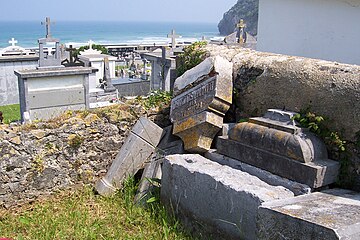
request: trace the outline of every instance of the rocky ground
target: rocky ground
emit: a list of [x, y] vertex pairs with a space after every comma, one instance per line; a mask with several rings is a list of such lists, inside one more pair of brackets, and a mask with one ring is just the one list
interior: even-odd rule
[[137, 101], [133, 101], [91, 111], [68, 112], [58, 118], [47, 121], [43, 121], [25, 125], [16, 124], [0, 125], [0, 206], [8, 208], [16, 205], [33, 201], [39, 197], [50, 194], [58, 190], [65, 189], [80, 184], [94, 183], [98, 178], [103, 176], [118, 152], [132, 126], [140, 116], [147, 116], [162, 127], [169, 125], [168, 110], [156, 109], [147, 110]]

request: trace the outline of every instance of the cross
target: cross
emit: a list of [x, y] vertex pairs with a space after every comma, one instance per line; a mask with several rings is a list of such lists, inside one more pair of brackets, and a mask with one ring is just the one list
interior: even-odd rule
[[168, 34], [167, 37], [170, 38], [171, 38], [172, 42], [172, 48], [173, 50], [176, 46], [176, 38], [180, 36], [175, 34], [175, 30], [173, 29], [171, 32], [171, 34]]
[[88, 42], [89, 46], [89, 50], [90, 48], [91, 50], [94, 43], [92, 40], [90, 40]]
[[17, 45], [14, 45], [19, 42], [13, 38], [12, 38], [10, 42], [9, 40], [9, 45], [10, 43], [13, 47]]
[[76, 48], [73, 48], [73, 45], [69, 45], [69, 48], [65, 48], [67, 49], [65, 50], [69, 52], [70, 63], [74, 63], [74, 58], [73, 60], [74, 56], [74, 52], [76, 51]]
[[243, 35], [244, 33], [244, 29], [246, 26], [246, 24], [245, 24], [243, 19], [242, 18], [236, 26], [238, 29], [239, 27], [239, 43], [242, 43], [240, 44], [244, 43], [244, 39]]
[[46, 17], [46, 21], [45, 22], [41, 22], [42, 25], [46, 25], [46, 38], [51, 38], [50, 27], [51, 23], [52, 23], [50, 19], [50, 17]]

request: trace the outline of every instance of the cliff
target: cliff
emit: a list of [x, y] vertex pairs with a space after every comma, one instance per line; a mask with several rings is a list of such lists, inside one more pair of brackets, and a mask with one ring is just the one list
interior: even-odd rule
[[219, 22], [218, 27], [219, 31], [221, 35], [228, 35], [235, 31], [236, 25], [240, 19], [244, 19], [247, 26], [245, 30], [251, 34], [251, 35], [255, 36], [257, 35], [258, 13], [258, 4], [259, 4], [258, 0], [239, 0], [229, 11], [224, 14], [223, 19]]

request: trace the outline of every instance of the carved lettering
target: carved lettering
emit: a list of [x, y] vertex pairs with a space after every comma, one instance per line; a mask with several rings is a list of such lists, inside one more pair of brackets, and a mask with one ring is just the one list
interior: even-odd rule
[[214, 77], [205, 82], [201, 84], [191, 91], [179, 96], [172, 101], [171, 107], [173, 115], [172, 118], [179, 120], [193, 115], [202, 111], [206, 109], [214, 98], [216, 86], [216, 78]]

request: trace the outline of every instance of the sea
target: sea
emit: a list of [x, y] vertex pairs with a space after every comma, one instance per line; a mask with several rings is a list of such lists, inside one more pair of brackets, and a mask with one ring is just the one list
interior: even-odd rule
[[[93, 22], [89, 21], [85, 22], [60, 21], [51, 24], [51, 33], [54, 38], [59, 38], [61, 43], [68, 45], [72, 44], [75, 47], [86, 45], [91, 40], [96, 44], [125, 44], [158, 43], [171, 42], [167, 36], [173, 28], [180, 37], [181, 41], [190, 41], [201, 40], [203, 36], [209, 39], [219, 37], [217, 23], [178, 23], [156, 22]], [[26, 48], [38, 47], [37, 39], [45, 37], [46, 33], [45, 26], [39, 22], [31, 21], [23, 22], [19, 21], [15, 22], [3, 22], [0, 22], [0, 49], [9, 46], [9, 41], [13, 38], [18, 41], [17, 45]]]

